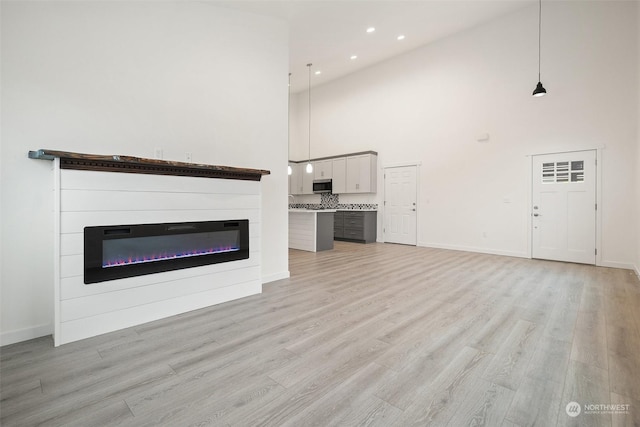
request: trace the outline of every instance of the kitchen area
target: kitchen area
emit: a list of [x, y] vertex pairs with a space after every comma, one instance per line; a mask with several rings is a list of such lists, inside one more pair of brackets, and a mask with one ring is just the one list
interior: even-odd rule
[[298, 161], [289, 161], [289, 248], [314, 252], [332, 250], [334, 240], [361, 243], [365, 244], [375, 242], [377, 237], [377, 204], [369, 203], [346, 203], [353, 200], [352, 195], [376, 194], [377, 188], [377, 153], [373, 151], [360, 152]]

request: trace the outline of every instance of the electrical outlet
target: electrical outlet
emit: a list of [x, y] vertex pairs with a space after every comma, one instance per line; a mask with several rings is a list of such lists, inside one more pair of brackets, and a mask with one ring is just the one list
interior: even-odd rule
[[154, 150], [154, 158], [157, 159], [163, 159], [163, 152], [162, 148], [158, 147], [157, 146]]
[[185, 152], [185, 161], [189, 163], [192, 162], [192, 153], [190, 152]]

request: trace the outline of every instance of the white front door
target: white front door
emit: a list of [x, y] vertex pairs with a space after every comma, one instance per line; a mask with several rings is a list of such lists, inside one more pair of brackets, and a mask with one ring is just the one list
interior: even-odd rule
[[402, 167], [392, 167], [384, 169], [385, 192], [384, 195], [384, 242], [395, 243], [412, 245], [416, 245], [416, 231], [417, 187], [416, 183], [417, 177], [417, 166], [406, 166]]
[[532, 156], [532, 258], [591, 264], [596, 264], [596, 150]]

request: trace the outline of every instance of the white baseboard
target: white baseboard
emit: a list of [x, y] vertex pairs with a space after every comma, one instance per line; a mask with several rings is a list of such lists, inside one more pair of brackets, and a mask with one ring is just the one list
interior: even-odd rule
[[627, 269], [636, 271], [637, 274], [638, 270], [633, 264], [623, 263], [612, 261], [606, 261], [604, 260], [597, 264], [597, 266], [602, 267], [607, 267], [621, 269]]
[[472, 247], [452, 245], [441, 244], [428, 242], [419, 242], [417, 246], [432, 248], [452, 250], [479, 253], [523, 258], [529, 258], [528, 254], [523, 252], [503, 251], [486, 248]]
[[288, 278], [290, 277], [290, 273], [287, 269], [287, 271], [277, 273], [265, 276], [262, 277], [262, 284], [268, 283], [279, 280]]
[[0, 346], [8, 345], [24, 341], [53, 334], [53, 324], [43, 324], [35, 326], [1, 333], [0, 336]]
[[[441, 244], [426, 242], [419, 242], [418, 246], [442, 249], [455, 250], [479, 253], [526, 258], [530, 258], [529, 254], [522, 252], [516, 252], [495, 250], [483, 248], [461, 246]], [[610, 261], [603, 261], [596, 266], [622, 269], [627, 269], [634, 270], [640, 278], [640, 268], [632, 264]]]

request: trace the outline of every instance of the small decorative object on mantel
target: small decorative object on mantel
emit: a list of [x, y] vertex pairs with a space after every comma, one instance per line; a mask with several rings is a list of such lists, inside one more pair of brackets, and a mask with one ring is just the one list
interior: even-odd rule
[[147, 174], [182, 176], [241, 180], [260, 181], [262, 176], [270, 174], [268, 170], [240, 168], [235, 167], [199, 164], [117, 155], [100, 155], [69, 152], [44, 149], [29, 152], [29, 158], [47, 160], [60, 159], [60, 169], [89, 170], [107, 172], [113, 172]]

